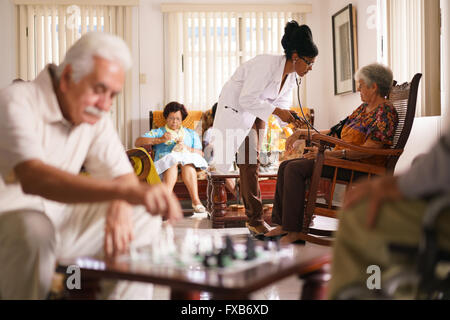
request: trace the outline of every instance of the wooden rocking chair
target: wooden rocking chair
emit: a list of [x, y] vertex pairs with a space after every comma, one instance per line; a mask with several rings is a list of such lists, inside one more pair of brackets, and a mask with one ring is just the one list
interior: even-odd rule
[[[402, 152], [410, 134], [415, 115], [418, 87], [422, 74], [416, 74], [410, 83], [406, 83], [399, 85], [394, 84], [390, 94], [389, 100], [396, 109], [399, 119], [398, 125], [395, 134], [393, 145], [391, 149], [376, 149], [356, 146], [345, 142], [339, 139], [325, 135], [317, 134], [312, 136], [313, 143], [318, 146], [319, 150], [315, 164], [308, 194], [306, 200], [302, 230], [302, 240], [322, 245], [331, 245], [333, 242], [333, 231], [310, 228], [311, 221], [314, 215], [327, 216], [325, 217], [337, 218], [337, 212], [341, 207], [333, 205], [333, 197], [336, 184], [341, 184], [346, 185], [346, 190], [349, 190], [354, 180], [355, 172], [364, 173], [369, 180], [372, 176], [379, 176], [387, 174], [392, 175], [396, 164]], [[362, 163], [357, 161], [353, 161], [340, 159], [324, 159], [324, 151], [327, 146], [333, 147], [338, 145], [347, 149], [366, 153], [372, 155], [381, 155], [387, 157], [386, 166], [380, 166]], [[325, 178], [321, 177], [323, 165], [334, 167], [334, 175], [330, 184], [330, 200], [327, 204], [317, 203], [317, 192], [320, 180]], [[349, 181], [338, 180], [338, 169], [345, 169], [350, 173], [350, 177]]]

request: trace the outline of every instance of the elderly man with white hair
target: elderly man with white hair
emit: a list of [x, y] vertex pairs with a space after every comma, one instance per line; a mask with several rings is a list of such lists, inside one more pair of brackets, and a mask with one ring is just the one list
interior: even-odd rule
[[[125, 73], [131, 66], [130, 51], [122, 39], [105, 33], [88, 33], [78, 40], [68, 51], [64, 60], [59, 66], [49, 65], [31, 82], [15, 83], [0, 91], [0, 299], [45, 299], [48, 294], [57, 259], [70, 258], [81, 255], [114, 255], [126, 252], [132, 243], [137, 246], [147, 244], [157, 235], [164, 215], [171, 223], [182, 217], [180, 205], [173, 194], [163, 184], [153, 186], [141, 185], [134, 173], [108, 114], [114, 97], [123, 87]], [[99, 298], [151, 298], [151, 286], [127, 282], [111, 283], [104, 282]], [[82, 166], [86, 168], [90, 176], [78, 175]]]

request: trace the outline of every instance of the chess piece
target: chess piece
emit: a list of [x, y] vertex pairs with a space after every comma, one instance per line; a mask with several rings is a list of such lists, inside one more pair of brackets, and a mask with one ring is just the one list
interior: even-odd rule
[[264, 247], [263, 247], [265, 251], [269, 251], [270, 249], [270, 239], [267, 237], [265, 237], [264, 240]]
[[220, 251], [223, 247], [223, 242], [222, 238], [219, 233], [214, 233], [213, 238], [213, 251], [216, 252]]
[[205, 254], [203, 257], [202, 262], [203, 266], [207, 268], [210, 266], [209, 261], [209, 255]]
[[228, 256], [232, 259], [234, 260], [237, 258], [236, 255], [234, 248], [234, 245], [232, 240], [230, 236], [228, 234], [225, 238], [226, 245], [225, 247], [225, 251]]
[[166, 246], [165, 251], [167, 254], [168, 255], [174, 254], [176, 250], [176, 247], [174, 239], [174, 234], [173, 227], [169, 224], [167, 224], [164, 229], [165, 229], [165, 239], [163, 246]]
[[217, 259], [216, 255], [212, 254], [205, 254], [203, 258], [203, 266], [207, 268], [216, 266], [217, 264]]
[[255, 247], [254, 243], [250, 235], [248, 235], [246, 243], [246, 256], [245, 260], [249, 261], [254, 259], [256, 258], [256, 254]]
[[161, 240], [159, 239], [151, 243], [151, 254], [152, 262], [155, 263], [159, 263], [161, 259], [161, 253], [162, 255], [161, 248]]
[[217, 265], [219, 268], [223, 268], [227, 265], [226, 260], [227, 255], [225, 249], [223, 249], [219, 251], [217, 255]]
[[198, 245], [199, 243], [198, 250], [200, 255], [211, 254], [213, 251], [213, 238], [211, 235], [203, 234], [205, 235], [201, 235], [198, 240]]
[[275, 246], [277, 251], [280, 251], [281, 247], [280, 242], [280, 238], [278, 237], [276, 238], [275, 239]]

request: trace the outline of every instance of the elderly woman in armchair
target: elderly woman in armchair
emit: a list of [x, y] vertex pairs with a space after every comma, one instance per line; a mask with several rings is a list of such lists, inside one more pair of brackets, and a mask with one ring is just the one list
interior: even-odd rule
[[163, 115], [166, 120], [166, 125], [160, 128], [151, 130], [137, 139], [135, 143], [136, 147], [141, 147], [147, 145], [153, 145], [155, 152], [155, 168], [165, 184], [172, 190], [176, 183], [178, 176], [178, 166], [181, 166], [181, 176], [189, 192], [192, 202], [192, 206], [195, 212], [201, 213], [207, 211], [199, 199], [196, 168], [206, 169], [208, 165], [206, 161], [203, 157], [202, 144], [198, 135], [195, 131], [182, 126], [182, 121], [187, 117], [188, 113], [184, 105], [177, 102], [170, 102], [164, 107]]
[[[393, 81], [392, 71], [383, 65], [375, 63], [361, 68], [356, 75], [362, 103], [351, 115], [329, 130], [321, 131], [320, 133], [334, 136], [348, 143], [360, 146], [374, 148], [388, 148], [393, 144], [393, 140], [398, 121], [398, 116], [394, 107], [389, 103], [388, 98]], [[285, 161], [279, 167], [274, 205], [272, 213], [272, 222], [278, 226], [264, 235], [268, 237], [282, 236], [280, 243], [292, 243], [300, 239], [300, 232], [302, 227], [304, 212], [304, 200], [306, 188], [306, 181], [312, 176], [314, 161], [317, 154], [317, 147], [310, 147], [304, 157]], [[379, 156], [371, 156], [355, 151], [337, 147], [332, 150], [325, 150], [325, 158], [341, 158], [381, 165], [386, 160]], [[291, 149], [296, 140], [302, 137], [306, 137], [309, 132], [305, 129], [298, 129], [286, 142], [287, 152]], [[338, 179], [350, 181], [350, 174], [344, 170], [339, 170]], [[333, 168], [324, 166], [322, 176], [330, 178], [334, 172]]]

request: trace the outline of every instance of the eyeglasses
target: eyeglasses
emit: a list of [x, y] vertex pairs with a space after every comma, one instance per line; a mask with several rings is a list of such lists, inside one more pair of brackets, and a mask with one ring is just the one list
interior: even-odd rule
[[169, 117], [165, 120], [170, 121], [176, 122], [174, 121], [181, 122], [182, 120], [182, 119], [175, 117]]
[[303, 60], [307, 65], [308, 66], [312, 66], [314, 63], [314, 61], [310, 61], [306, 60], [303, 56], [299, 56], [299, 58]]

